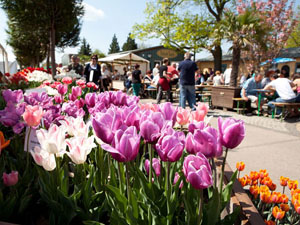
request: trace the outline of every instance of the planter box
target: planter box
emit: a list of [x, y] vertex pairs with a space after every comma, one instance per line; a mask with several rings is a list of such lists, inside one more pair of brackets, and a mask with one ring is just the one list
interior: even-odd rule
[[[225, 215], [232, 212], [236, 207], [240, 207], [241, 208], [241, 212], [239, 218], [239, 220], [234, 224], [249, 225], [265, 225], [264, 221], [260, 214], [257, 210], [255, 206], [253, 205], [252, 201], [239, 182], [236, 180], [233, 186], [233, 189], [231, 199], [229, 205], [225, 208], [225, 212], [223, 211]], [[230, 179], [233, 174], [233, 172], [229, 165], [227, 163], [225, 164], [224, 183], [227, 184], [230, 180]], [[218, 158], [217, 165], [221, 166], [222, 162], [221, 157], [219, 160]]]
[[212, 89], [212, 96], [211, 94], [212, 105], [215, 107], [221, 107], [225, 108], [232, 109], [236, 107], [235, 104], [236, 104], [232, 99], [236, 97], [240, 97], [240, 93], [241, 89], [240, 87], [219, 86], [213, 86]]

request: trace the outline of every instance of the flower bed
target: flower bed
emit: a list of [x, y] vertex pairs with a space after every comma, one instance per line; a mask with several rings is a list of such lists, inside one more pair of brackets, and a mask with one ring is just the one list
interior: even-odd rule
[[[74, 87], [71, 79], [64, 78], [61, 82], [43, 83], [57, 90], [56, 96], [50, 96], [46, 93], [31, 93], [24, 95], [21, 90], [6, 90], [2, 93], [7, 105], [0, 112], [0, 120], [5, 138], [1, 138], [0, 172], [4, 174], [0, 186], [0, 219], [4, 221], [31, 224], [38, 224], [38, 221], [45, 220], [52, 224], [210, 224], [233, 224], [239, 213], [238, 209], [221, 219], [221, 213], [230, 200], [231, 191], [238, 172], [234, 172], [227, 185], [222, 184], [227, 152], [241, 143], [245, 134], [243, 122], [231, 118], [218, 120], [218, 130], [203, 122], [208, 110], [208, 106], [199, 104], [195, 112], [176, 108], [170, 103], [159, 104], [139, 104], [139, 98], [120, 92], [106, 92], [98, 94], [90, 91], [95, 86], [81, 81]], [[218, 179], [215, 158], [225, 154], [221, 169], [221, 175]], [[187, 134], [181, 131], [180, 126], [188, 126]]]
[[[300, 191], [298, 188], [298, 180], [291, 180], [286, 177], [280, 177], [280, 184], [282, 187], [282, 192], [274, 190], [278, 189], [269, 176], [268, 172], [265, 170], [261, 170], [259, 171], [251, 171], [249, 175], [246, 175], [239, 179], [241, 186], [246, 187], [249, 185], [249, 194], [253, 203], [257, 209], [260, 213], [266, 224], [288, 224], [295, 225], [300, 223]], [[237, 170], [242, 171], [245, 166], [242, 162], [237, 164]], [[286, 186], [291, 192], [291, 201], [285, 193]]]

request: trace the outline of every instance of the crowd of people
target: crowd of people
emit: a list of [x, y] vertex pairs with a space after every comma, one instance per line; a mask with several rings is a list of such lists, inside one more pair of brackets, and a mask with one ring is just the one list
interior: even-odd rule
[[[249, 79], [245, 80], [242, 86], [241, 95], [242, 98], [256, 105], [265, 116], [272, 114], [272, 112], [275, 107], [274, 103], [277, 102], [281, 103], [285, 103], [300, 102], [300, 75], [298, 74], [293, 75], [291, 80], [289, 76], [285, 70], [277, 71], [272, 70], [265, 72], [263, 69], [259, 71], [253, 71], [252, 75]], [[298, 110], [288, 112], [290, 117], [299, 116]], [[267, 102], [268, 108], [265, 112], [262, 106]], [[258, 101], [259, 92], [261, 92], [262, 98], [260, 102]], [[279, 115], [281, 112], [281, 107], [276, 111]]]

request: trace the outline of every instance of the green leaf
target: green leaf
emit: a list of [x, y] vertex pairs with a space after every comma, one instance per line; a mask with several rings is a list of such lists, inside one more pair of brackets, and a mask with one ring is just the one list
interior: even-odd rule
[[103, 225], [105, 224], [96, 221], [86, 220], [88, 221], [83, 221], [83, 224], [86, 225]]
[[240, 213], [240, 207], [236, 207], [233, 212], [233, 213], [230, 214], [226, 216], [225, 217], [222, 221], [221, 219], [220, 225], [230, 225], [235, 224], [236, 221]]
[[105, 186], [107, 191], [113, 195], [111, 196], [114, 196], [117, 201], [118, 202], [116, 202], [122, 212], [126, 212], [125, 211], [127, 208], [127, 198], [121, 193], [119, 189], [115, 187], [108, 184], [106, 185]]
[[233, 174], [231, 178], [229, 183], [227, 184], [223, 190], [222, 195], [222, 205], [221, 212], [224, 209], [230, 200], [232, 191], [233, 185], [236, 180], [237, 174], [238, 171], [236, 170]]
[[213, 188], [212, 191], [212, 196], [209, 200], [207, 204], [204, 205], [203, 216], [203, 225], [214, 225], [218, 222], [221, 210], [220, 209], [220, 195], [218, 191], [218, 188]]

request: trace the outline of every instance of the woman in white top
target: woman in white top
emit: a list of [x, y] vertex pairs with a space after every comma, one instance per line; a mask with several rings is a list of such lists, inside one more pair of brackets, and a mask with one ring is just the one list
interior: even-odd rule
[[216, 71], [215, 75], [213, 79], [213, 86], [217, 86], [222, 84], [223, 83], [222, 78], [220, 74], [220, 71]]

